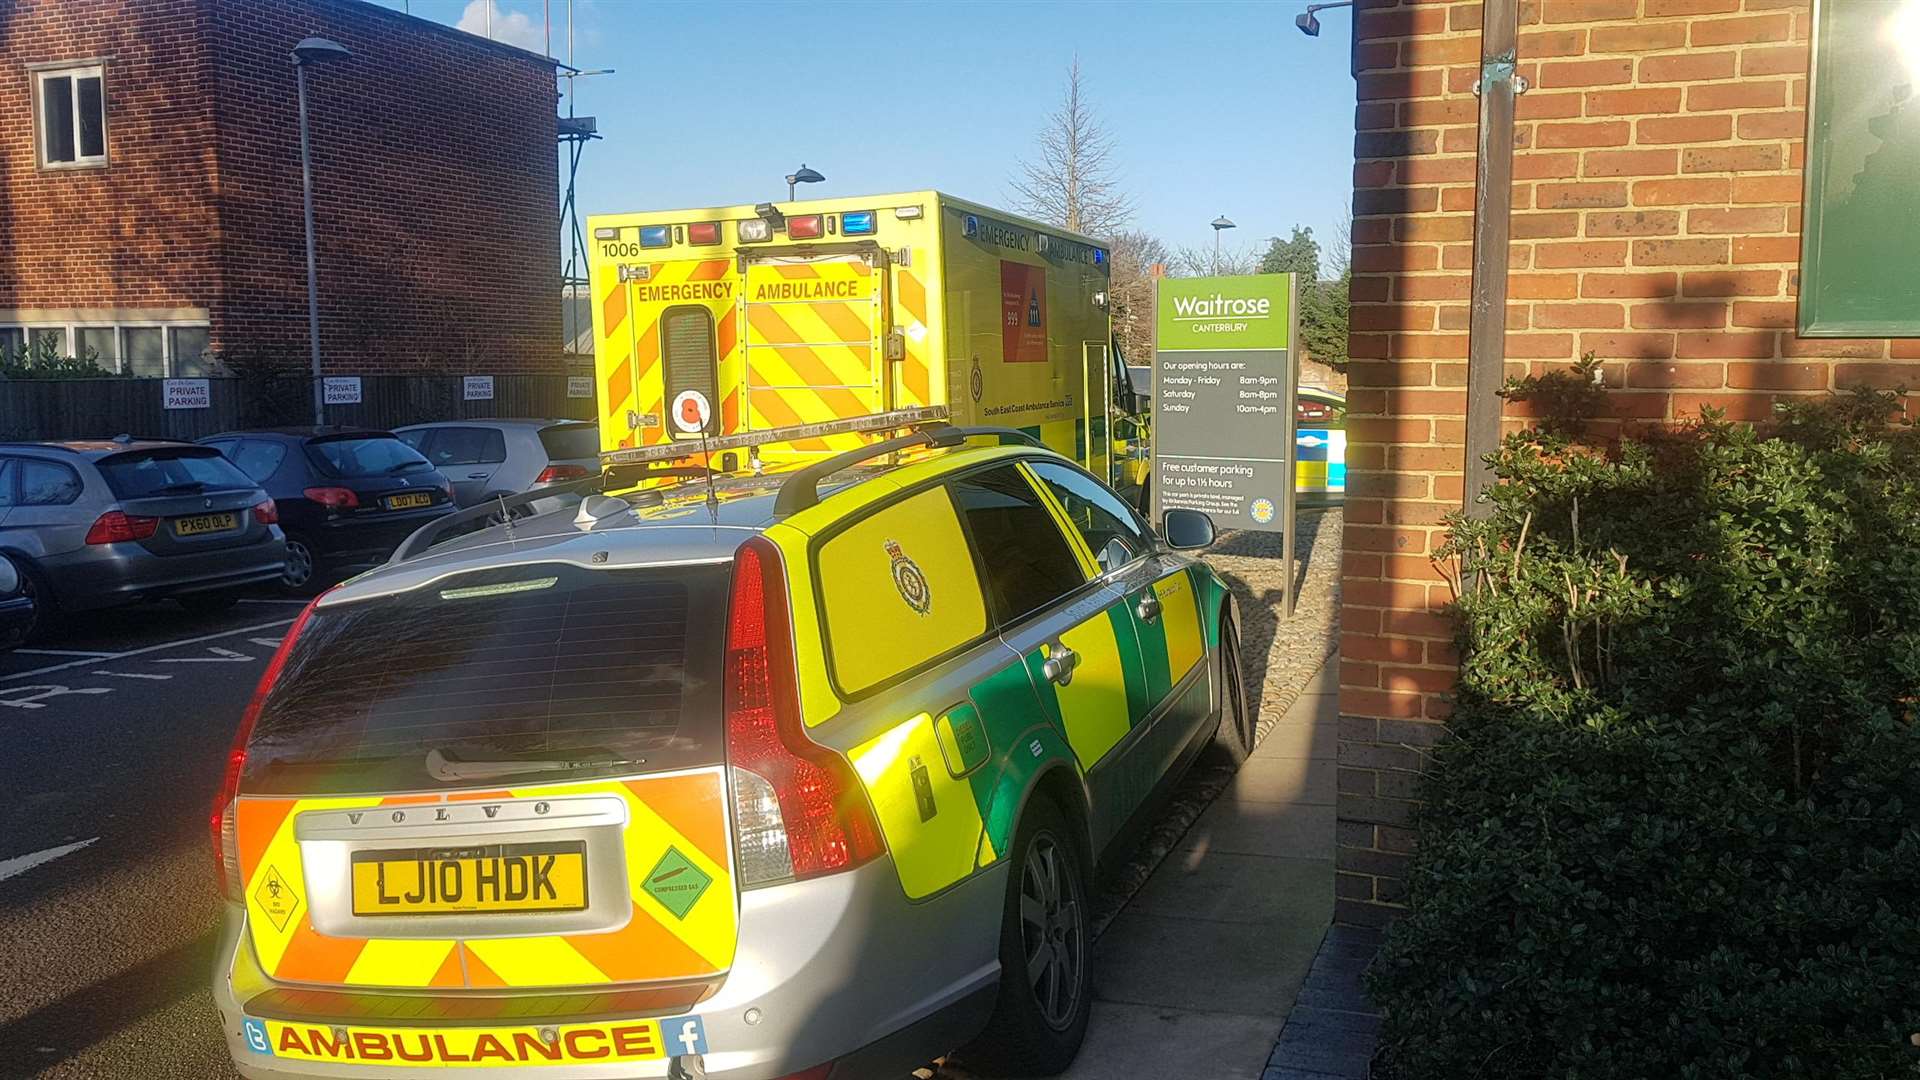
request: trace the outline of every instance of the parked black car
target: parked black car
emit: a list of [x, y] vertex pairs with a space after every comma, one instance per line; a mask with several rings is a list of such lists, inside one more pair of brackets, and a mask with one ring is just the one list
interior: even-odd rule
[[292, 427], [225, 433], [202, 440], [202, 444], [219, 450], [275, 499], [288, 546], [284, 585], [294, 591], [308, 591], [331, 572], [381, 563], [418, 527], [456, 510], [448, 480], [417, 452], [389, 431], [329, 427]]

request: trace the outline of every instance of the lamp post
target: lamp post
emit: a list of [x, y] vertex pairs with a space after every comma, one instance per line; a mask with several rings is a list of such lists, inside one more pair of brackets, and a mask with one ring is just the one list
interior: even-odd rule
[[305, 254], [306, 259], [310, 350], [310, 370], [315, 425], [324, 424], [325, 400], [321, 373], [312, 179], [305, 69], [310, 65], [346, 58], [352, 54], [343, 46], [325, 38], [309, 37], [300, 41], [291, 52], [291, 60], [296, 72], [304, 209]]
[[1320, 10], [1341, 7], [1351, 7], [1354, 0], [1340, 0], [1338, 2], [1310, 4], [1303, 13], [1296, 17], [1295, 24], [1302, 33], [1310, 37], [1318, 37], [1321, 27], [1315, 13]]
[[818, 183], [826, 179], [822, 174], [809, 168], [804, 163], [797, 171], [784, 177], [789, 187], [789, 202], [794, 201], [797, 184], [802, 183]]
[[1222, 214], [1210, 223], [1215, 232], [1216, 241], [1212, 271], [1214, 276], [1219, 276], [1219, 270], [1221, 234], [1224, 230], [1236, 227], [1234, 223]]

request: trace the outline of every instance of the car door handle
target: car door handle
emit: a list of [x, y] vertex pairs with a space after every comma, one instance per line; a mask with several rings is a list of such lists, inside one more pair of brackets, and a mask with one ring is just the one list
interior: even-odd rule
[[1145, 622], [1154, 622], [1160, 617], [1162, 610], [1162, 605], [1156, 594], [1149, 590], [1140, 597], [1135, 608], [1135, 612], [1138, 618]]
[[1063, 687], [1071, 682], [1073, 672], [1080, 659], [1076, 652], [1060, 644], [1052, 648], [1049, 655], [1042, 663], [1042, 673], [1050, 681]]
[[473, 473], [467, 474], [467, 479], [485, 479], [491, 474], [484, 472], [479, 473]]

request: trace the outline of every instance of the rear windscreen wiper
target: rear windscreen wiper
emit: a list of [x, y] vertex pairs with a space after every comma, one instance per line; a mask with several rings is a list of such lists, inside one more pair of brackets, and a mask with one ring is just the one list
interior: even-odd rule
[[565, 772], [607, 769], [645, 765], [645, 758], [606, 757], [565, 760], [550, 759], [462, 760], [454, 758], [437, 748], [428, 752], [426, 759], [427, 770], [435, 779], [443, 781], [483, 780], [536, 772]]
[[204, 491], [207, 485], [203, 482], [195, 481], [189, 481], [166, 485], [155, 490], [154, 494], [169, 494], [195, 492]]
[[394, 475], [406, 471], [417, 468], [423, 465], [429, 465], [430, 463], [422, 461], [415, 461], [411, 462], [402, 462], [391, 467], [386, 471], [388, 475]]

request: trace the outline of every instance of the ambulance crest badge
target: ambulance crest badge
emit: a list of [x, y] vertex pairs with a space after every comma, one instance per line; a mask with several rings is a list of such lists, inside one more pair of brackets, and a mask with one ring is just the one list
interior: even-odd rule
[[885, 547], [891, 559], [891, 574], [897, 590], [909, 607], [922, 616], [930, 614], [931, 602], [929, 586], [919, 566], [907, 556], [896, 541], [890, 539], [885, 542]]

